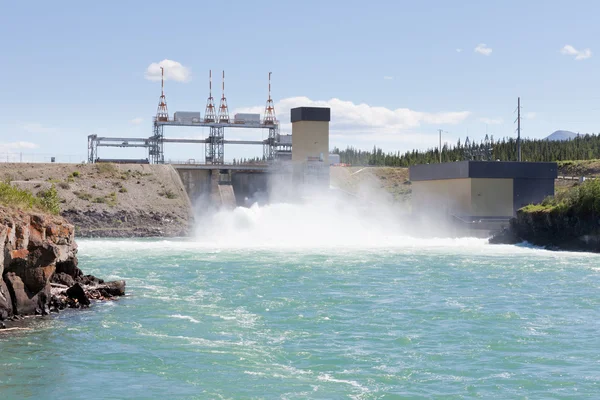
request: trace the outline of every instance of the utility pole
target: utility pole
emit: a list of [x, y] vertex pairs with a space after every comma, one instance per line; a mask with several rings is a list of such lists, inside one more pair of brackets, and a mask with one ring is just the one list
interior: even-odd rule
[[438, 129], [439, 135], [439, 158], [441, 164], [442, 162], [442, 129]]
[[518, 104], [517, 111], [518, 109], [517, 124], [517, 134], [518, 132], [517, 141], [517, 153], [518, 162], [522, 162], [521, 155], [521, 139], [520, 135], [521, 131], [521, 118], [520, 113], [521, 109], [520, 104], [520, 97], [518, 97]]

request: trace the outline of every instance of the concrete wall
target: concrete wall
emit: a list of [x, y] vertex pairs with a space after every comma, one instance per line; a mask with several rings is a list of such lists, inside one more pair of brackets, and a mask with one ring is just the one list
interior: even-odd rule
[[[219, 170], [198, 169], [178, 167], [177, 171], [190, 200], [195, 205], [200, 198], [207, 203], [205, 204], [207, 208], [221, 207], [223, 202], [223, 193], [224, 189], [219, 182]], [[256, 202], [263, 204], [268, 201], [268, 188], [269, 174], [266, 172], [258, 171], [254, 172], [244, 171], [231, 171], [231, 179], [232, 193], [238, 206], [250, 206]], [[232, 198], [231, 193], [227, 193], [227, 199]]]
[[475, 178], [471, 180], [471, 216], [486, 217], [508, 217], [513, 215], [513, 179], [489, 179]]
[[438, 215], [444, 215], [448, 214], [460, 216], [471, 215], [471, 180], [464, 178], [462, 179], [450, 179], [438, 180], [418, 181], [412, 182], [412, 210], [413, 214]]
[[263, 205], [268, 199], [268, 186], [269, 174], [262, 172], [232, 172], [232, 184], [238, 206], [250, 206], [256, 202]]
[[193, 204], [202, 194], [211, 194], [211, 170], [191, 169], [177, 168], [177, 171], [190, 200]]
[[514, 179], [513, 189], [514, 193], [514, 209], [515, 213], [519, 209], [527, 205], [541, 203], [547, 196], [554, 196], [555, 188], [555, 183], [554, 179]]
[[322, 153], [324, 163], [329, 166], [329, 122], [325, 121], [298, 121], [292, 123], [292, 162], [303, 162], [307, 160], [307, 157], [319, 157]]
[[463, 178], [461, 179], [449, 179], [418, 181], [412, 183], [412, 207], [413, 213], [431, 215], [440, 214], [444, 215], [448, 214], [461, 217], [466, 216], [491, 217], [505, 217], [513, 215], [513, 179], [479, 179]]

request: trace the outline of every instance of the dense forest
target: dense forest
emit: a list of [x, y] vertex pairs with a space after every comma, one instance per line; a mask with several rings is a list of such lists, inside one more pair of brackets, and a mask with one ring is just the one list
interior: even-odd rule
[[[521, 141], [521, 152], [523, 161], [552, 161], [600, 159], [600, 135], [592, 134], [585, 134], [568, 141], [551, 141], [543, 139], [530, 140], [526, 139]], [[340, 162], [353, 165], [392, 166], [406, 167], [414, 164], [437, 163], [441, 160], [438, 148], [422, 151], [414, 150], [403, 153], [397, 152], [384, 153], [382, 149], [375, 146], [372, 151], [361, 150], [351, 147], [341, 150], [336, 147], [332, 152], [340, 155]], [[511, 138], [494, 141], [493, 137], [489, 138], [487, 137], [481, 142], [471, 141], [467, 138], [463, 144], [459, 139], [458, 144], [451, 146], [445, 144], [442, 148], [442, 162], [446, 162], [466, 160], [490, 160], [517, 161], [517, 143], [515, 139]]]

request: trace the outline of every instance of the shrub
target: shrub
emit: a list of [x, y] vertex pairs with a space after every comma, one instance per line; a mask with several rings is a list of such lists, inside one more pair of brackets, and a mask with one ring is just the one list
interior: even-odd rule
[[119, 190], [120, 193], [126, 193], [128, 191], [125, 187], [121, 187]]
[[116, 206], [116, 205], [118, 201], [116, 192], [112, 192], [107, 196], [106, 197], [106, 203], [110, 206]]
[[44, 209], [49, 212], [56, 215], [60, 214], [60, 199], [57, 192], [56, 188], [53, 184], [49, 189], [39, 192], [38, 196], [41, 200], [41, 204]]
[[72, 177], [76, 178], [79, 177], [80, 177], [80, 173], [79, 171], [75, 171], [72, 173]]
[[117, 166], [113, 163], [97, 163], [96, 165], [96, 169], [98, 173], [106, 174], [110, 174], [111, 175], [116, 173], [117, 171]]
[[73, 192], [75, 195], [75, 196], [82, 200], [90, 201], [92, 199], [92, 195], [86, 192], [81, 191], [77, 191]]
[[173, 199], [177, 198], [177, 194], [170, 190], [166, 190], [166, 191], [159, 192], [159, 195], [162, 196], [163, 196], [169, 199]]
[[549, 197], [543, 200], [541, 204], [537, 205], [530, 205], [523, 208], [523, 211], [530, 212], [544, 211], [549, 212], [553, 211], [563, 213], [573, 212], [581, 216], [586, 216], [596, 217], [600, 216], [600, 179], [584, 181], [581, 185], [577, 185], [568, 190], [559, 192], [553, 197]]

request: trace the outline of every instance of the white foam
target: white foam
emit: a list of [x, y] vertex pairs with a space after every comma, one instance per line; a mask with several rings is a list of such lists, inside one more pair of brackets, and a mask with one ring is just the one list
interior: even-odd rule
[[193, 323], [199, 323], [201, 322], [197, 320], [190, 316], [175, 314], [176, 315], [171, 315], [168, 317], [174, 318], [187, 320]]
[[319, 381], [328, 382], [341, 383], [350, 385], [364, 392], [368, 392], [368, 388], [365, 387], [358, 383], [357, 381], [351, 380], [338, 379], [333, 377], [330, 375], [325, 373], [321, 373], [317, 378]]
[[[90, 254], [104, 258], [117, 257], [119, 252], [125, 252], [132, 260], [149, 256], [161, 257], [167, 254], [187, 252], [198, 254], [204, 259], [221, 259], [224, 255], [247, 254], [246, 250], [319, 251], [331, 254], [347, 254], [351, 252], [356, 255], [361, 251], [371, 252], [414, 253], [453, 253], [471, 255], [519, 255], [526, 254], [545, 255], [554, 259], [571, 259], [574, 253], [563, 253], [551, 252], [528, 245], [513, 246], [488, 244], [487, 239], [473, 238], [453, 238], [444, 234], [442, 227], [432, 223], [429, 229], [433, 237], [425, 238], [412, 235], [413, 230], [401, 216], [402, 206], [383, 203], [358, 204], [333, 197], [322, 196], [300, 203], [278, 203], [261, 206], [255, 204], [248, 208], [238, 207], [230, 211], [221, 211], [213, 214], [198, 216], [196, 234], [190, 239], [134, 240], [81, 240], [80, 247], [82, 255]], [[176, 259], [165, 257], [162, 268], [178, 268]], [[577, 257], [591, 256], [577, 253]]]

